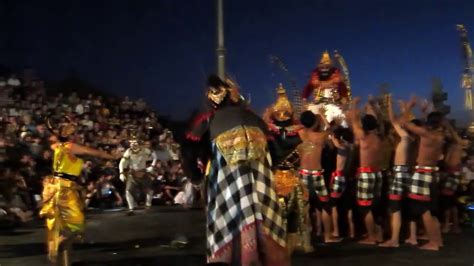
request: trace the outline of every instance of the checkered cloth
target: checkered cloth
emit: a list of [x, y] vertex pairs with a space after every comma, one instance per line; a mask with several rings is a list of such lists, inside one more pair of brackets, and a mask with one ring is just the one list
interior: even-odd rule
[[452, 170], [447, 173], [447, 175], [446, 179], [442, 182], [441, 187], [441, 194], [446, 196], [450, 196], [455, 194], [459, 186], [461, 177], [461, 172], [458, 170]]
[[[262, 239], [270, 239], [281, 247], [285, 246], [286, 233], [272, 178], [271, 159], [269, 152], [263, 161], [243, 161], [231, 165], [227, 163], [215, 144], [213, 144], [213, 157], [209, 174], [207, 200], [208, 204], [207, 213], [207, 250], [208, 262], [221, 262], [230, 263], [235, 260], [235, 256], [240, 257], [246, 252], [258, 255], [259, 250], [270, 245], [269, 243], [261, 243]], [[256, 234], [247, 234], [251, 230], [255, 230]], [[235, 247], [235, 243], [240, 243], [241, 247]]]
[[437, 167], [419, 166], [415, 166], [415, 172], [412, 177], [409, 183], [408, 197], [415, 200], [426, 201], [431, 201], [431, 184], [436, 181], [438, 168]]
[[325, 182], [323, 174], [324, 170], [316, 170], [312, 171], [312, 170], [301, 169], [299, 172], [300, 174], [300, 178], [305, 187], [310, 191], [314, 191], [318, 197], [321, 202], [325, 202], [329, 201], [329, 195]]
[[359, 206], [372, 206], [373, 200], [381, 196], [382, 184], [382, 173], [378, 170], [374, 168], [368, 167], [361, 167], [358, 169], [357, 186], [357, 201]]
[[389, 190], [389, 199], [392, 200], [401, 200], [404, 195], [406, 194], [408, 187], [408, 183], [410, 179], [409, 168], [408, 166], [402, 165], [396, 165], [393, 169], [394, 173], [394, 177], [390, 185]]
[[331, 198], [340, 198], [346, 187], [346, 181], [344, 176], [343, 171], [334, 171], [332, 174], [330, 187], [331, 191], [331, 195], [330, 193]]

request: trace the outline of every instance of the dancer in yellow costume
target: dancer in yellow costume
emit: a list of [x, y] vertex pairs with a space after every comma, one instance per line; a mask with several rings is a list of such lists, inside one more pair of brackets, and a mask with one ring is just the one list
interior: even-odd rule
[[[52, 175], [45, 178], [43, 185], [43, 205], [39, 216], [46, 218], [47, 235], [48, 258], [52, 264], [66, 265], [70, 265], [70, 254], [74, 237], [81, 236], [84, 229], [84, 223], [83, 202], [79, 194], [80, 185], [77, 184], [77, 180], [82, 170], [83, 160], [75, 156], [86, 155], [98, 157], [106, 159], [118, 159], [113, 156], [105, 152], [76, 144], [70, 141], [70, 136], [72, 136], [75, 130], [75, 126], [70, 119], [66, 117], [67, 122], [56, 129], [52, 126], [51, 122], [47, 118], [47, 126], [56, 138], [56, 143], [52, 144], [50, 148], [54, 151], [53, 166], [53, 171]], [[58, 262], [59, 252], [59, 248], [61, 251], [61, 260]]]
[[278, 201], [282, 210], [285, 225], [287, 232], [287, 249], [290, 256], [295, 250], [299, 250], [308, 253], [313, 251], [311, 244], [309, 215], [308, 192], [300, 181], [298, 173], [300, 157], [297, 148], [302, 142], [298, 132], [304, 127], [294, 119], [294, 112], [285, 90], [281, 83], [276, 90], [277, 94], [277, 98], [275, 103], [267, 109], [264, 115], [264, 120], [267, 124], [271, 134], [271, 139], [269, 146], [272, 157], [273, 165], [272, 169], [274, 176], [276, 193], [278, 197]]

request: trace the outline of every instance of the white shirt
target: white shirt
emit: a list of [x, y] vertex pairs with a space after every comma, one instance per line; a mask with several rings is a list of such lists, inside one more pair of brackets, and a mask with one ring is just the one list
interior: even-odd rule
[[462, 170], [463, 181], [465, 181], [465, 184], [468, 184], [469, 182], [474, 180], [474, 172], [469, 169], [468, 167], [463, 167]]
[[84, 112], [84, 108], [82, 104], [78, 104], [77, 106], [76, 104], [75, 111], [76, 113], [80, 115], [82, 115]]
[[85, 126], [89, 129], [93, 129], [93, 125], [94, 125], [93, 121], [89, 120], [82, 120], [81, 123], [81, 125]]
[[136, 153], [131, 151], [131, 149], [127, 149], [124, 154], [120, 162], [119, 167], [120, 173], [123, 173], [124, 171], [127, 167], [133, 170], [146, 170], [146, 162], [150, 160], [151, 160], [151, 152], [149, 149], [145, 148], [140, 148], [140, 150]]
[[9, 78], [7, 82], [8, 82], [8, 85], [13, 86], [19, 86], [21, 85], [19, 80], [15, 78]]

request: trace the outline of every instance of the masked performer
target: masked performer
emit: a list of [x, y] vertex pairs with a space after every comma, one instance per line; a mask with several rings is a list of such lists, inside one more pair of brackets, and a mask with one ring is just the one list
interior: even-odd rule
[[136, 194], [142, 191], [146, 194], [146, 201], [145, 205], [147, 209], [151, 207], [152, 203], [153, 190], [151, 189], [152, 181], [146, 170], [146, 165], [147, 161], [151, 160], [151, 152], [148, 148], [142, 147], [140, 145], [137, 137], [132, 135], [132, 137], [129, 141], [131, 147], [125, 151], [119, 165], [120, 175], [120, 179], [124, 182], [126, 182], [126, 197], [129, 209], [128, 215], [133, 215], [136, 205], [135, 198]]
[[270, 149], [272, 156], [276, 188], [276, 192], [279, 198], [279, 202], [283, 212], [284, 220], [288, 232], [287, 241], [288, 251], [290, 255], [294, 249], [300, 249], [305, 252], [311, 252], [313, 249], [310, 242], [310, 233], [308, 229], [309, 222], [307, 202], [308, 194], [300, 183], [297, 171], [299, 167], [299, 155], [297, 151], [297, 146], [302, 142], [297, 132], [303, 127], [295, 122], [293, 115], [294, 115], [292, 106], [288, 99], [286, 92], [281, 83], [277, 90], [278, 97], [274, 105], [267, 109], [264, 119], [268, 125], [273, 138], [270, 144]]
[[[322, 114], [321, 109], [325, 108], [325, 117], [330, 123], [335, 118], [339, 118], [344, 116], [340, 106], [349, 101], [347, 87], [344, 81], [344, 78], [339, 69], [333, 65], [332, 61], [328, 52], [324, 52], [320, 62], [316, 68], [312, 72], [310, 80], [303, 90], [302, 96], [305, 102], [313, 94], [314, 98], [308, 106], [308, 110], [310, 110], [316, 114]], [[341, 124], [346, 127], [345, 123]]]
[[[267, 127], [264, 121], [249, 110], [239, 94], [237, 86], [230, 80], [223, 81], [216, 76], [209, 76], [207, 96], [213, 108], [211, 112], [196, 118], [191, 131], [187, 135], [187, 139], [197, 141], [202, 140], [204, 136], [209, 136], [211, 140], [211, 155], [207, 173], [207, 263], [224, 263], [234, 265], [288, 265], [288, 258], [285, 247], [286, 234], [275, 189], [271, 167], [272, 165], [267, 143]], [[185, 160], [185, 167], [195, 183], [200, 175], [197, 166], [194, 152], [203, 151], [194, 148], [190, 145], [183, 145], [183, 156]]]
[[77, 182], [82, 169], [83, 161], [76, 156], [83, 155], [94, 156], [111, 160], [116, 158], [110, 154], [87, 147], [76, 144], [70, 140], [75, 131], [75, 125], [68, 117], [64, 117], [66, 122], [55, 129], [48, 118], [47, 123], [48, 129], [54, 134], [56, 141], [51, 147], [54, 152], [53, 167], [53, 171], [52, 175], [45, 178], [43, 185], [43, 205], [39, 215], [46, 218], [48, 255], [49, 260], [53, 263], [58, 263], [58, 250], [61, 248], [60, 265], [70, 265], [70, 254], [72, 247], [72, 243], [75, 237], [81, 237], [84, 227], [83, 201], [80, 197], [79, 191], [80, 187]]

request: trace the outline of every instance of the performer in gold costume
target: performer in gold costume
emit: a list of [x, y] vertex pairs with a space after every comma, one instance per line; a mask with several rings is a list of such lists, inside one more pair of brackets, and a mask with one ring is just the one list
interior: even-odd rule
[[[88, 155], [112, 160], [117, 158], [107, 153], [73, 143], [69, 140], [75, 131], [75, 125], [70, 119], [66, 117], [67, 123], [60, 125], [56, 130], [48, 118], [47, 123], [48, 129], [55, 135], [56, 142], [50, 146], [54, 152], [53, 165], [53, 171], [52, 175], [45, 178], [43, 184], [43, 205], [40, 211], [40, 216], [46, 218], [47, 232], [47, 236], [48, 258], [52, 264], [66, 265], [70, 265], [70, 254], [72, 247], [72, 243], [75, 237], [80, 237], [84, 229], [84, 223], [83, 202], [79, 193], [80, 185], [77, 184], [77, 180], [82, 170], [83, 160], [75, 156], [78, 155]], [[61, 254], [57, 254], [60, 248]], [[58, 262], [58, 256], [62, 258]]]
[[294, 113], [293, 108], [281, 83], [277, 89], [277, 100], [265, 113], [264, 118], [270, 130], [272, 137], [269, 145], [272, 156], [274, 177], [275, 181], [276, 191], [280, 205], [283, 211], [283, 216], [286, 226], [287, 232], [287, 244], [289, 255], [296, 249], [306, 252], [313, 251], [310, 241], [310, 228], [308, 204], [308, 194], [300, 182], [297, 171], [299, 167], [299, 155], [297, 151], [297, 146], [302, 142], [297, 132], [302, 129], [302, 126], [294, 120]]
[[[344, 128], [348, 126], [344, 118], [344, 113], [341, 106], [350, 102], [350, 91], [347, 85], [348, 79], [333, 62], [329, 53], [325, 50], [317, 67], [312, 71], [311, 76], [302, 93], [303, 103], [306, 110], [309, 110], [316, 114], [324, 115], [327, 121], [330, 122], [342, 119], [341, 123]], [[314, 96], [312, 100], [308, 100], [312, 95]], [[341, 57], [338, 53], [337, 56], [340, 60]]]

